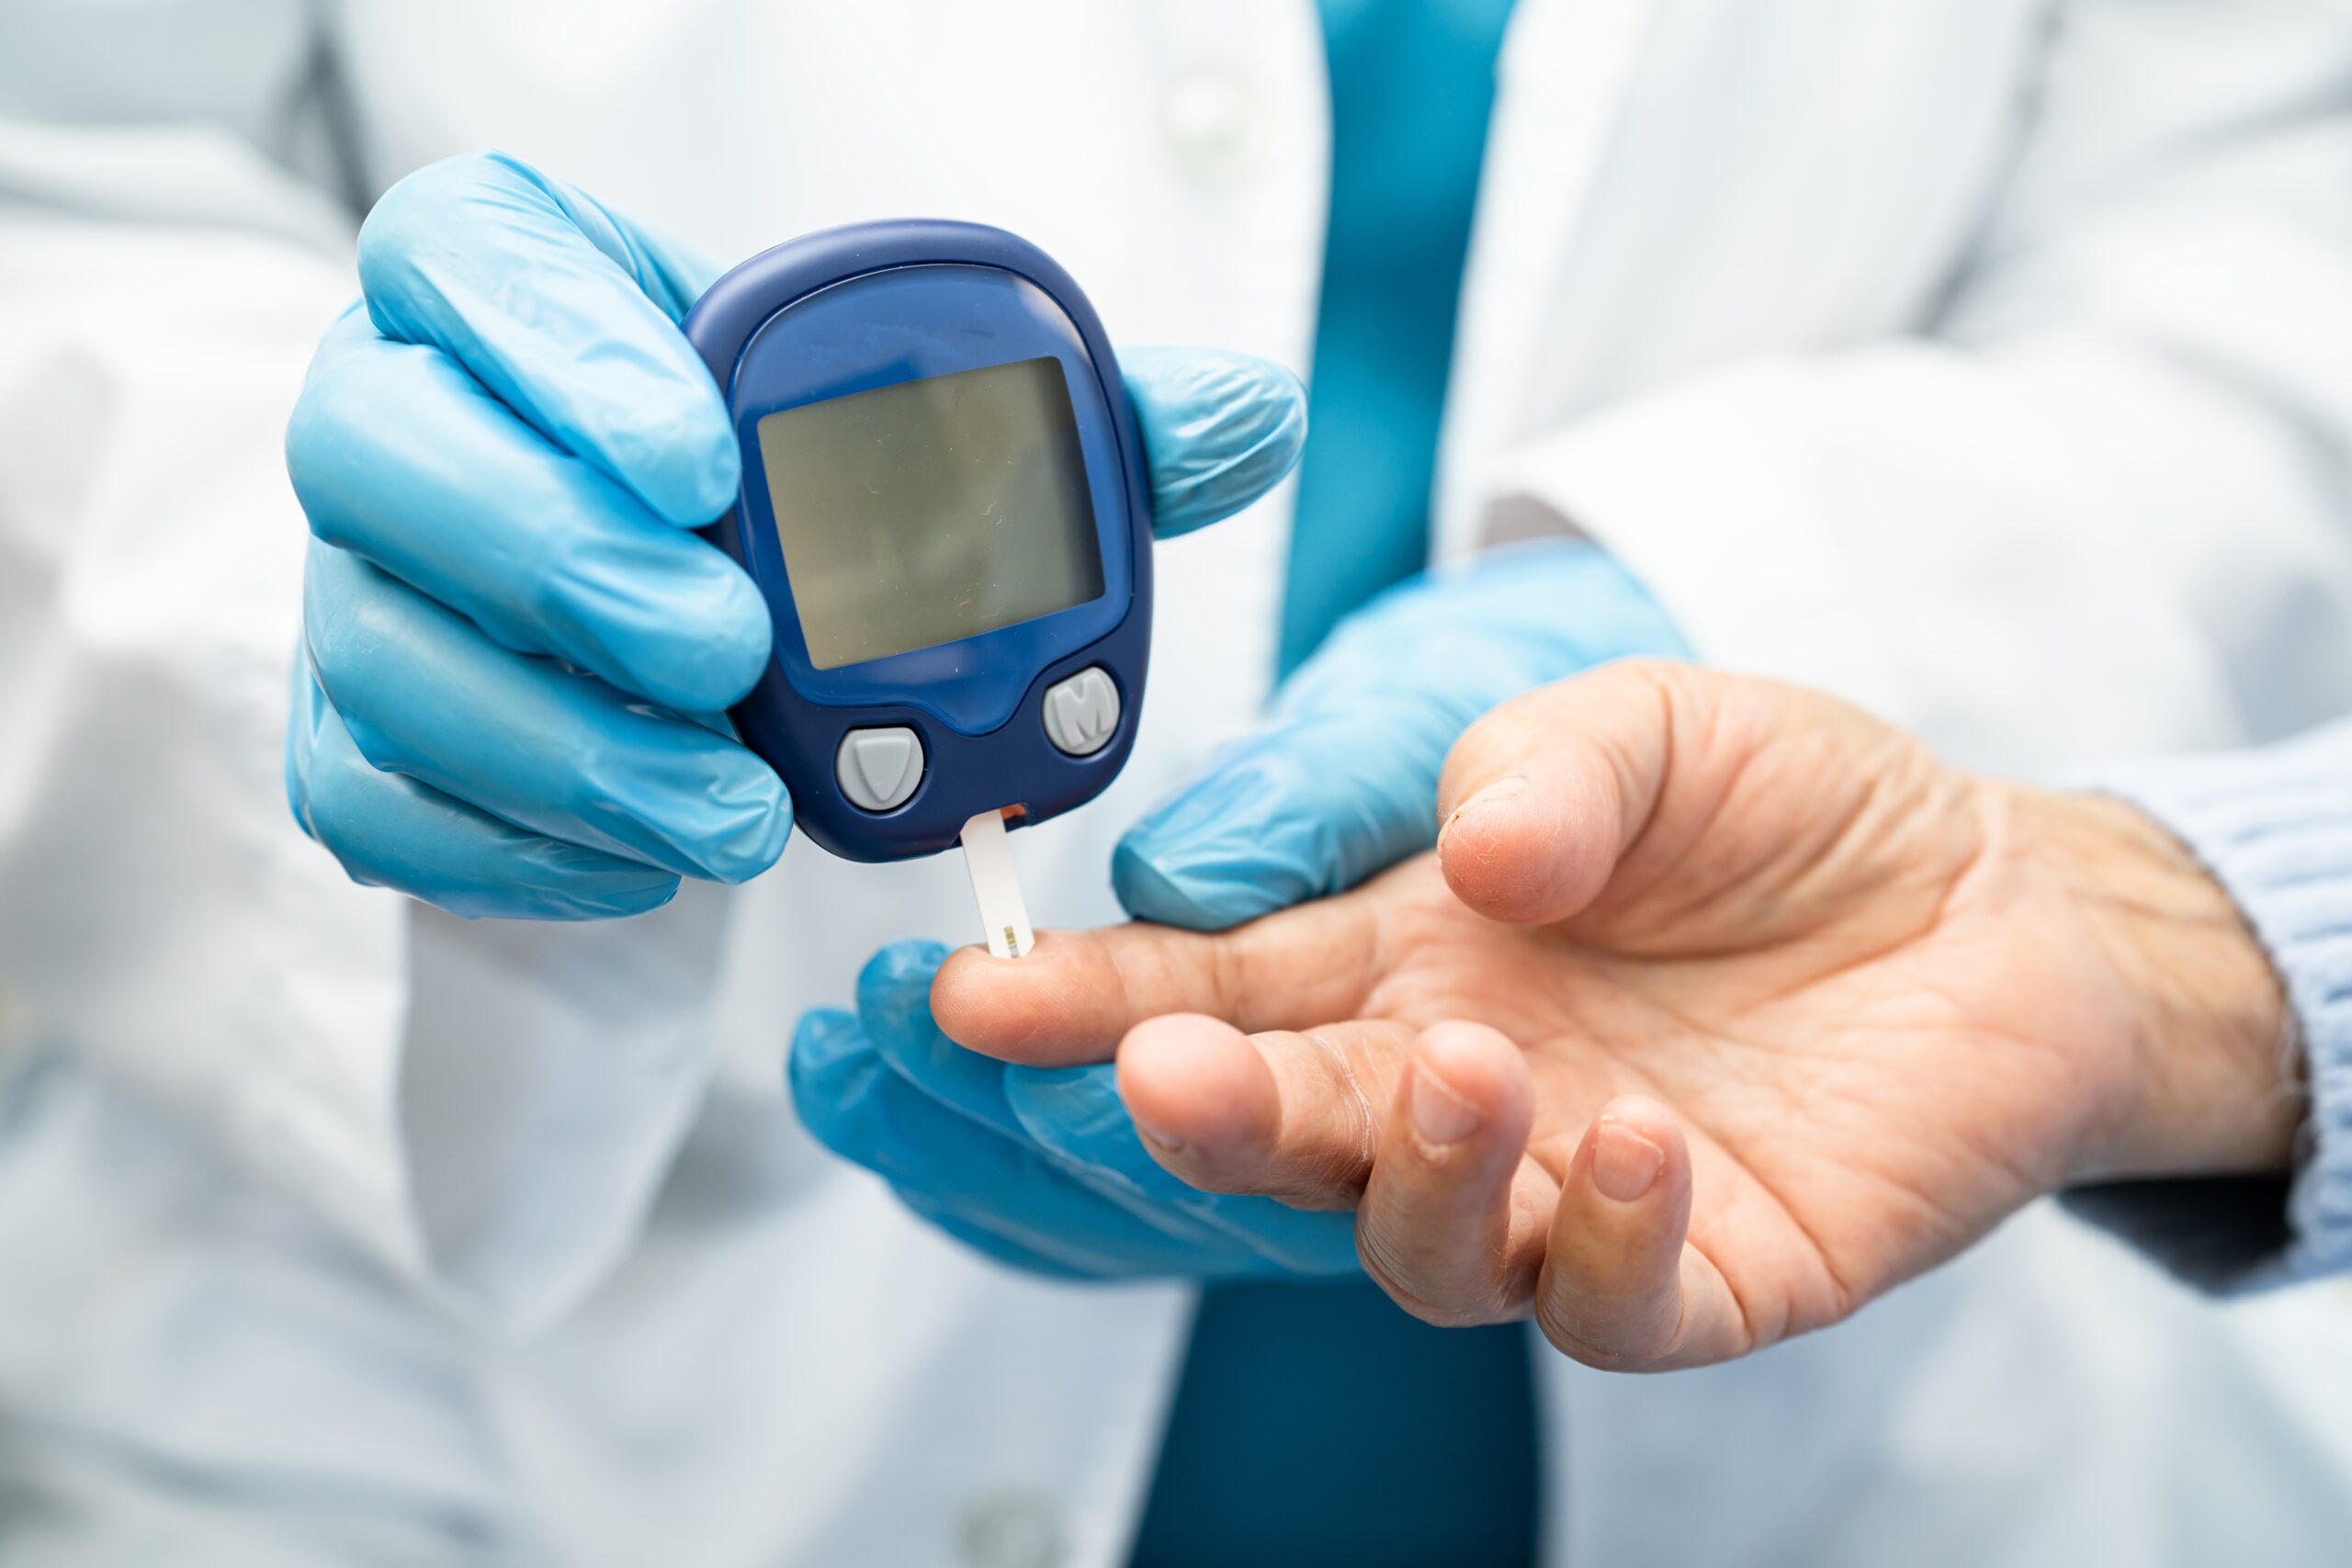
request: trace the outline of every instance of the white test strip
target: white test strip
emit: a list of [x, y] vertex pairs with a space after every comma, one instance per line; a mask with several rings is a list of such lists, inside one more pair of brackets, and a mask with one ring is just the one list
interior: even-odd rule
[[1001, 811], [986, 811], [970, 818], [959, 834], [990, 953], [1001, 958], [1018, 958], [1027, 953], [1035, 943], [1011, 852], [1004, 820]]

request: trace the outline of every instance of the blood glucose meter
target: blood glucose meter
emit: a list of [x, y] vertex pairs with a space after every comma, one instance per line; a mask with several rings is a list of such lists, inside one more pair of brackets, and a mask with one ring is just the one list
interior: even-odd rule
[[1149, 520], [1141, 443], [1114, 357], [1092, 310], [1067, 272], [1013, 234], [966, 222], [903, 220], [810, 233], [759, 254], [713, 283], [683, 324], [725, 396], [743, 457], [738, 503], [710, 532], [763, 593], [775, 626], [772, 659], [758, 684], [730, 716], [742, 739], [786, 782], [800, 827], [834, 855], [871, 863], [930, 855], [966, 837], [979, 884], [984, 854], [1003, 862], [1003, 822], [1038, 822], [1091, 799], [1117, 775], [1132, 746], [1144, 692], [1150, 617]]

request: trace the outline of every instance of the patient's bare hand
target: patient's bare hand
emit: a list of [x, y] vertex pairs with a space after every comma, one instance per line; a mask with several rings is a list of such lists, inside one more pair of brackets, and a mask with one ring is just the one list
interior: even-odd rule
[[959, 953], [933, 987], [940, 1025], [973, 1048], [1035, 1064], [1117, 1059], [1120, 1090], [1155, 1157], [1195, 1186], [1356, 1210], [1363, 1263], [1408, 1310], [1442, 1324], [1533, 1316], [1559, 1348], [1597, 1366], [1658, 1370], [1728, 1359], [1827, 1323], [1963, 1247], [2054, 1186], [2096, 1177], [2283, 1167], [2298, 1110], [2277, 1059], [2282, 1005], [2266, 961], [2221, 891], [2164, 832], [2119, 802], [2030, 792], [1960, 773], [1887, 726], [1808, 692], [1673, 665], [1622, 664], [1539, 692], [1489, 716], [1455, 748], [1442, 785], [1440, 848], [1352, 893], [1213, 936], [1144, 926], [1052, 936], [1017, 963]]

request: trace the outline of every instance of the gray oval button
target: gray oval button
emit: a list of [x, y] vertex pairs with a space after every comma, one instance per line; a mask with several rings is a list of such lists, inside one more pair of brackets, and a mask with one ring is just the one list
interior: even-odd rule
[[1095, 665], [1049, 687], [1043, 700], [1043, 721], [1049, 739], [1059, 750], [1073, 756], [1088, 756], [1104, 748], [1116, 729], [1122, 709], [1117, 689], [1103, 668]]
[[920, 783], [924, 768], [923, 751], [918, 735], [907, 727], [854, 729], [843, 738], [836, 754], [836, 777], [842, 793], [853, 804], [869, 812], [886, 812], [906, 803]]

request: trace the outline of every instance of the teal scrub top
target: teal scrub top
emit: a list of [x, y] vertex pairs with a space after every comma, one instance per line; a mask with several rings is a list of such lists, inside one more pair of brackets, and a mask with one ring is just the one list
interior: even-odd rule
[[[1538, 1431], [1525, 1326], [1441, 1331], [1410, 1318], [1368, 1284], [1269, 1283], [1215, 1287], [1204, 1292], [1133, 1560], [1136, 1568], [1295, 1568], [1312, 1562], [1377, 1568], [1519, 1568], [1532, 1562], [1538, 1519]], [[1297, 666], [1349, 610], [1427, 565], [1431, 484], [1463, 267], [1509, 0], [1321, 0], [1334, 116], [1332, 191], [1309, 413], [1279, 652], [1283, 673]]]
[[1333, 120], [1331, 196], [1309, 405], [1309, 439], [1302, 463], [1279, 656], [1284, 674], [1307, 656], [1340, 618], [1384, 589], [1424, 569], [1429, 558], [1430, 500], [1462, 276], [1493, 93], [1495, 63], [1511, 0], [1319, 0], [1329, 56]]

